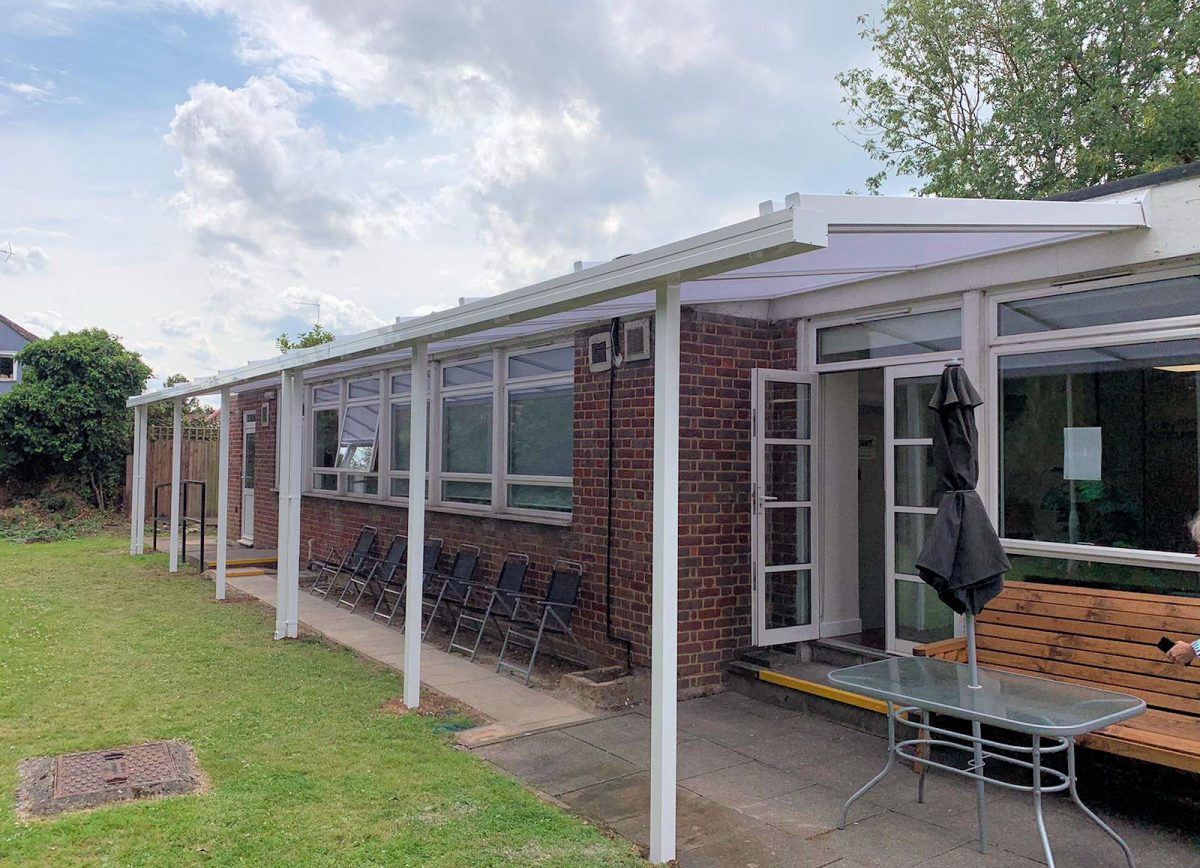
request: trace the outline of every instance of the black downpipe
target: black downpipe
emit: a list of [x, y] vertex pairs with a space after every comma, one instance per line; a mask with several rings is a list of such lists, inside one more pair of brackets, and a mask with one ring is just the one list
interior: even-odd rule
[[626, 652], [626, 670], [632, 672], [632, 644], [629, 638], [615, 635], [612, 622], [613, 602], [613, 509], [615, 452], [614, 407], [615, 385], [617, 367], [616, 362], [619, 319], [615, 318], [610, 323], [610, 360], [608, 389], [607, 470], [607, 510], [606, 533], [605, 585], [606, 593], [606, 636], [611, 641], [623, 644]]

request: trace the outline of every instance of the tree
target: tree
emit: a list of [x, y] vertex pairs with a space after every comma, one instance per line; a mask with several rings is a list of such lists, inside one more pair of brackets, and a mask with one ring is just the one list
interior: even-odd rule
[[866, 180], [868, 190], [877, 193], [889, 174], [920, 177], [920, 194], [968, 197], [1033, 198], [1200, 160], [1200, 0], [886, 0], [878, 24], [863, 16], [861, 37], [872, 46], [878, 67], [853, 69], [837, 76], [852, 120], [838, 124], [854, 130], [866, 152], [883, 164], [882, 171]]
[[[208, 423], [208, 417], [214, 412], [215, 408], [201, 403], [195, 396], [183, 400], [182, 412], [184, 421], [194, 426], [216, 427], [217, 423]], [[173, 402], [163, 401], [150, 405], [148, 412], [148, 422], [150, 426], [160, 425], [173, 426]], [[190, 382], [189, 378], [179, 372], [168, 376], [163, 381], [163, 389]]]
[[27, 481], [45, 481], [57, 475], [77, 479], [98, 506], [105, 509], [120, 481], [131, 438], [132, 412], [126, 408], [126, 398], [142, 392], [151, 373], [138, 354], [124, 348], [117, 337], [100, 328], [58, 335], [29, 345], [18, 354], [24, 379], [0, 400], [0, 478]]
[[298, 333], [293, 341], [286, 332], [281, 334], [275, 341], [280, 353], [285, 353], [292, 349], [299, 349], [317, 346], [334, 340], [335, 336], [323, 327], [320, 323], [316, 323], [308, 333]]

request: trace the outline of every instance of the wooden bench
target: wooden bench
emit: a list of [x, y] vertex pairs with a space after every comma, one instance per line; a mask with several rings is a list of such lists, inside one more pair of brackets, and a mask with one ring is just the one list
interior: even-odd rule
[[[1200, 774], [1200, 661], [1186, 668], [1170, 663], [1155, 645], [1163, 635], [1188, 642], [1200, 636], [1200, 599], [1012, 581], [977, 619], [977, 653], [981, 666], [1103, 688], [1140, 697], [1147, 703], [1147, 711], [1135, 719], [1078, 739], [1079, 745]], [[967, 662], [964, 637], [927, 644], [914, 650], [917, 655]]]

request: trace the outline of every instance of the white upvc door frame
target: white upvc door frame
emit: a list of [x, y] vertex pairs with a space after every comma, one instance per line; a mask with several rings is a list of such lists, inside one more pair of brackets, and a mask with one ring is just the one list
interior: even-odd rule
[[[897, 438], [895, 420], [895, 383], [900, 380], [940, 375], [946, 366], [944, 362], [896, 365], [885, 368], [884, 402], [885, 494], [885, 576], [886, 650], [890, 653], [910, 655], [919, 643], [901, 639], [897, 637], [896, 581], [918, 584], [918, 594], [934, 594], [933, 589], [915, 575], [897, 573], [895, 534], [897, 513], [935, 515], [938, 507], [897, 505], [895, 476], [895, 453], [898, 446], [933, 446], [933, 438]], [[955, 635], [961, 634], [959, 619], [955, 616]]]
[[[257, 410], [243, 410], [242, 415], [241, 450], [241, 470], [239, 479], [240, 503], [240, 518], [239, 543], [243, 545], [252, 545], [254, 541], [254, 507], [256, 498], [257, 474], [255, 468], [255, 489], [251, 489], [250, 500], [251, 507], [248, 511], [246, 507], [247, 499], [246, 487], [247, 471], [247, 441], [250, 436], [257, 437]], [[276, 487], [277, 493], [281, 488], [281, 481], [276, 479]], [[284, 444], [280, 443], [280, 460], [283, 456]], [[280, 399], [280, 412], [276, 414], [281, 416], [282, 395]], [[257, 457], [257, 439], [256, 440], [255, 461]]]
[[[819, 379], [817, 374], [773, 369], [756, 369], [751, 372], [752, 411], [751, 490], [752, 600], [752, 642], [761, 646], [817, 639], [820, 627], [819, 518], [818, 420], [817, 416]], [[807, 385], [809, 391], [808, 438], [767, 438], [766, 391], [769, 382], [783, 382]], [[806, 563], [769, 565], [766, 541], [767, 518], [773, 509], [802, 509], [809, 510], [808, 543], [809, 558]], [[766, 494], [766, 455], [768, 446], [779, 445], [808, 448], [808, 499], [803, 501], [778, 501]], [[804, 571], [809, 573], [808, 623], [778, 628], [768, 628], [767, 578], [770, 573]]]

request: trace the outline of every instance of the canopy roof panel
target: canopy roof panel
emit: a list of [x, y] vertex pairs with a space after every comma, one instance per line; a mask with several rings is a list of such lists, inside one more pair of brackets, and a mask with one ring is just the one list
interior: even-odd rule
[[281, 371], [302, 369], [307, 381], [371, 365], [402, 363], [414, 343], [426, 342], [434, 354], [534, 337], [653, 309], [655, 288], [669, 281], [680, 282], [682, 304], [767, 300], [1112, 232], [1149, 225], [1141, 202], [1052, 202], [792, 195], [783, 210], [486, 299], [475, 300], [453, 308], [267, 360], [258, 361], [180, 386], [151, 391], [129, 399], [130, 406], [179, 397], [206, 394], [228, 387], [236, 390], [277, 383]]

